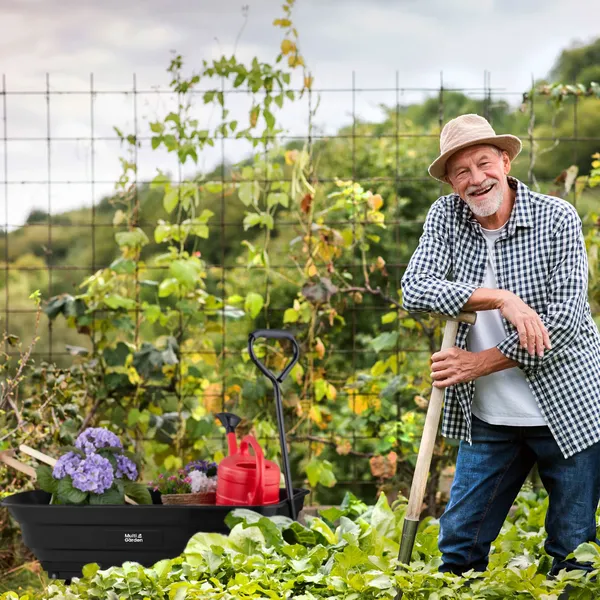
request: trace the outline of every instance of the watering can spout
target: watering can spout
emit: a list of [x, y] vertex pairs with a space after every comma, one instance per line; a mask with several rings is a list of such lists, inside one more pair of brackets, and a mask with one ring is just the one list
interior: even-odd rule
[[228, 451], [229, 455], [237, 453], [237, 445], [235, 433], [235, 429], [242, 419], [238, 416], [232, 413], [226, 412], [222, 412], [215, 415], [220, 421], [225, 428], [227, 436], [228, 446]]

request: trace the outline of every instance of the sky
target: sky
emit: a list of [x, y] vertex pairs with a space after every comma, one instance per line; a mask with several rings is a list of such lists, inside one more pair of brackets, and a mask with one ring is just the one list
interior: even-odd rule
[[[255, 57], [270, 61], [277, 55], [283, 32], [271, 24], [280, 15], [280, 0], [0, 0], [0, 68], [7, 94], [0, 98], [0, 225], [13, 228], [23, 223], [33, 208], [58, 212], [91, 204], [113, 190], [122, 152], [112, 130], [114, 125], [130, 133], [135, 127], [133, 96], [118, 93], [132, 90], [135, 78], [138, 128], [170, 110], [170, 96], [155, 92], [168, 86], [166, 69], [174, 51], [183, 55], [187, 69], [200, 68], [201, 62], [234, 52], [242, 63]], [[300, 34], [300, 49], [313, 75], [315, 89], [323, 90], [315, 122], [323, 132], [334, 133], [338, 127], [352, 122], [352, 107], [357, 118], [380, 119], [380, 104], [394, 105], [396, 78], [403, 91], [398, 95], [401, 103], [423, 100], [424, 92], [410, 92], [409, 88], [438, 88], [443, 73], [444, 87], [481, 88], [488, 70], [494, 97], [504, 97], [515, 102], [535, 78], [545, 77], [562, 50], [576, 42], [589, 42], [599, 35], [600, 3], [581, 0], [324, 0], [297, 0], [292, 17]], [[282, 112], [281, 121], [291, 136], [306, 133], [308, 108], [303, 100]], [[171, 169], [172, 157], [144, 149], [140, 153], [140, 178], [151, 178], [158, 168]], [[250, 151], [240, 143], [230, 142], [224, 150], [229, 161], [241, 160]], [[211, 169], [221, 156], [209, 151], [201, 157], [200, 168]], [[231, 102], [232, 113], [247, 111], [248, 103], [240, 97]], [[199, 119], [213, 125], [218, 116], [199, 109]], [[99, 93], [91, 100], [92, 76], [94, 90]], [[360, 92], [351, 93], [352, 82]], [[51, 90], [49, 103], [44, 91]]]

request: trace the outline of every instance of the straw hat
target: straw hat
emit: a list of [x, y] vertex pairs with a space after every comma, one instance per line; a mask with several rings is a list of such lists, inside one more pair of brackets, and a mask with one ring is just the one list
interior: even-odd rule
[[476, 114], [465, 114], [449, 121], [444, 127], [440, 135], [440, 155], [430, 166], [428, 171], [431, 176], [440, 181], [447, 183], [445, 178], [447, 160], [456, 152], [467, 147], [480, 144], [490, 144], [508, 152], [511, 161], [518, 155], [522, 148], [522, 144], [519, 138], [510, 134], [496, 135], [494, 130], [486, 119]]

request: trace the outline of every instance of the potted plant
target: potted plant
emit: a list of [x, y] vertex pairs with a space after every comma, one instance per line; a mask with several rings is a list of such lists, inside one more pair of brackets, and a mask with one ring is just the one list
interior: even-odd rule
[[152, 504], [151, 496], [145, 485], [136, 482], [140, 469], [134, 455], [124, 450], [122, 443], [115, 434], [104, 428], [88, 428], [77, 437], [74, 447], [69, 447], [53, 466], [41, 465], [36, 470], [37, 479], [41, 488], [52, 495], [50, 504], [74, 505], [97, 504], [125, 504], [125, 495], [139, 504]]
[[217, 463], [209, 461], [202, 460], [190, 462], [174, 475], [160, 474], [155, 482], [149, 483], [154, 490], [161, 493], [162, 504], [197, 505], [214, 505], [216, 501], [217, 475]]

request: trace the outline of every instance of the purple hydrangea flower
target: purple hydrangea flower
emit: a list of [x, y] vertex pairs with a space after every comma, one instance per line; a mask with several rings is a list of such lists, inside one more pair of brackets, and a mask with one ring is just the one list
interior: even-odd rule
[[68, 452], [59, 458], [53, 468], [52, 474], [55, 479], [60, 479], [68, 475], [72, 476], [79, 466], [82, 459], [79, 455], [73, 452]]
[[115, 434], [104, 428], [88, 428], [79, 435], [75, 443], [76, 447], [84, 451], [86, 455], [94, 454], [97, 449], [108, 447], [115, 447], [122, 448], [122, 444], [118, 437]]
[[96, 454], [91, 454], [81, 461], [78, 467], [72, 475], [73, 482], [73, 486], [78, 489], [85, 492], [92, 492], [98, 494], [102, 494], [112, 486], [114, 478], [113, 469], [112, 465], [109, 460]]
[[116, 473], [116, 478], [123, 478], [125, 475], [129, 480], [134, 481], [137, 479], [138, 474], [138, 470], [136, 464], [132, 460], [127, 457], [123, 455], [116, 455], [117, 468]]

